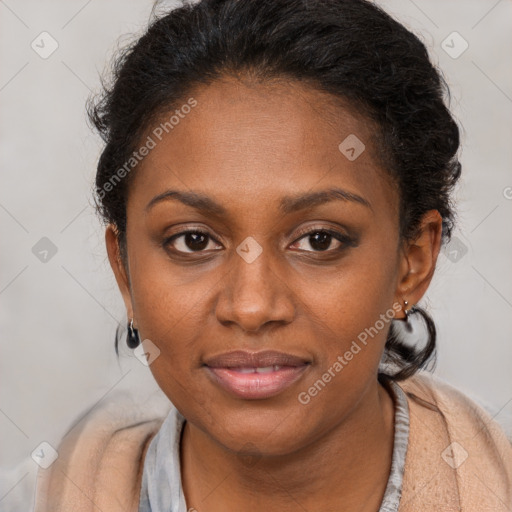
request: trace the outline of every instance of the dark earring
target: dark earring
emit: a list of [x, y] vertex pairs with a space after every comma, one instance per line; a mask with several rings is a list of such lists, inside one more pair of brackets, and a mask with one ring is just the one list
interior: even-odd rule
[[137, 347], [140, 343], [141, 342], [139, 334], [137, 329], [133, 327], [133, 320], [132, 318], [129, 324], [128, 324], [126, 341], [129, 348], [133, 349]]
[[405, 318], [403, 319], [405, 322], [405, 327], [408, 332], [412, 332], [412, 327], [408, 317], [416, 311], [414, 305], [410, 308], [407, 310], [406, 308], [408, 304], [408, 301], [404, 300], [404, 307], [403, 309], [405, 314]]

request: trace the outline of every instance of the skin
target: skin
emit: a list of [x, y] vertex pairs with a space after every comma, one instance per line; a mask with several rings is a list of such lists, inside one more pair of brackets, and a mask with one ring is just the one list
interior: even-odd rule
[[[394, 404], [388, 391], [377, 381], [377, 370], [384, 348], [390, 322], [306, 405], [298, 402], [298, 393], [308, 390], [349, 347], [354, 339], [396, 303], [413, 305], [421, 299], [431, 281], [440, 247], [442, 218], [435, 209], [425, 213], [417, 239], [406, 243], [398, 238], [398, 193], [390, 176], [382, 169], [373, 147], [374, 126], [354, 110], [333, 103], [331, 96], [297, 83], [252, 84], [228, 78], [193, 91], [198, 104], [139, 164], [129, 188], [127, 203], [127, 266], [121, 260], [115, 226], [106, 229], [107, 252], [128, 313], [143, 340], [150, 339], [162, 353], [149, 367], [161, 388], [186, 419], [181, 448], [182, 482], [188, 507], [201, 511], [321, 510], [374, 511], [380, 506], [390, 470], [394, 427]], [[207, 358], [238, 348], [249, 350], [279, 349], [313, 361], [295, 384], [271, 399], [250, 400], [234, 397], [213, 383], [201, 363]], [[286, 215], [278, 209], [281, 198], [337, 187], [363, 197], [371, 207], [352, 201], [334, 200]], [[161, 201], [146, 212], [149, 201], [168, 189], [197, 192], [208, 196], [226, 208], [226, 217], [205, 213], [175, 200]], [[327, 239], [326, 250], [319, 249], [313, 237], [299, 233], [301, 229], [311, 233], [328, 228], [352, 236], [353, 244]], [[349, 161], [337, 147], [351, 133], [366, 144], [366, 149], [355, 161]], [[200, 251], [183, 236], [164, 247], [169, 236], [194, 228], [209, 233]], [[250, 235], [262, 247], [262, 253], [249, 264], [235, 250]], [[405, 317], [401, 308], [395, 318]]]

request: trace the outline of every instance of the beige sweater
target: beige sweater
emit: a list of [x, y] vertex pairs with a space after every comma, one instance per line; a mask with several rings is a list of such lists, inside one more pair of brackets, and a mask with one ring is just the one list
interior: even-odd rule
[[[512, 445], [501, 428], [484, 409], [455, 388], [424, 371], [398, 384], [406, 393], [410, 411], [410, 433], [399, 512], [449, 512], [453, 511], [474, 512], [512, 512]], [[165, 417], [167, 411], [155, 412], [152, 417], [131, 413], [113, 404], [95, 408], [65, 435], [58, 449], [59, 457], [49, 468], [38, 472], [34, 512], [137, 512], [144, 457], [149, 444]]]

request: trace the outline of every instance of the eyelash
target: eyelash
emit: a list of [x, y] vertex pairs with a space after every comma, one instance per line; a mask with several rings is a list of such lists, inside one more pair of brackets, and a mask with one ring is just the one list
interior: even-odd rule
[[[303, 251], [308, 253], [325, 254], [332, 254], [336, 252], [340, 252], [347, 247], [354, 244], [354, 240], [348, 236], [335, 230], [323, 227], [314, 227], [298, 232], [298, 238], [292, 243], [295, 244], [306, 237], [318, 233], [326, 233], [332, 236], [335, 240], [339, 241], [342, 245], [336, 249], [332, 249], [323, 251]], [[190, 229], [175, 234], [165, 239], [163, 243], [163, 247], [166, 248], [177, 239], [190, 233], [194, 233], [202, 235], [206, 237], [210, 240], [219, 243], [216, 239], [211, 236], [208, 232], [198, 228], [199, 229]], [[179, 251], [175, 251], [178, 255], [199, 254], [206, 251], [193, 251], [189, 252]]]

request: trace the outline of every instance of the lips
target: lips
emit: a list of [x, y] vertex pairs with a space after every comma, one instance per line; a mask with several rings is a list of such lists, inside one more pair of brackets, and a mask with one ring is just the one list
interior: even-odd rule
[[290, 366], [294, 367], [301, 366], [310, 362], [309, 360], [301, 357], [286, 353], [275, 351], [247, 352], [249, 351], [238, 350], [219, 355], [206, 360], [205, 364], [212, 368], [261, 368], [277, 366]]
[[269, 398], [280, 393], [297, 381], [309, 367], [311, 361], [305, 358], [291, 354], [275, 351], [250, 352], [238, 350], [210, 358], [205, 361], [205, 368], [215, 384], [219, 385], [222, 389], [239, 398], [252, 399], [260, 399]]

